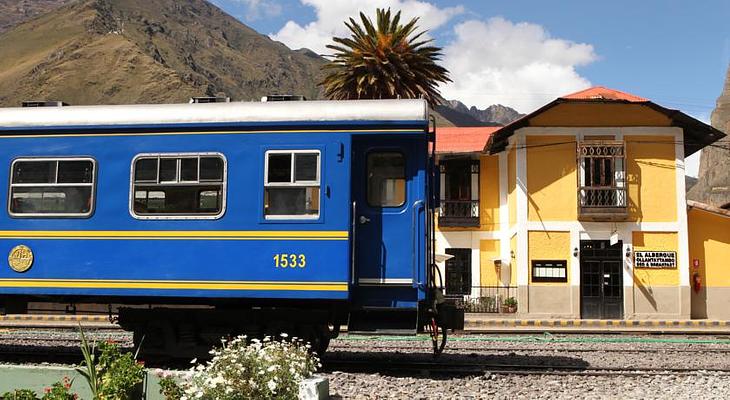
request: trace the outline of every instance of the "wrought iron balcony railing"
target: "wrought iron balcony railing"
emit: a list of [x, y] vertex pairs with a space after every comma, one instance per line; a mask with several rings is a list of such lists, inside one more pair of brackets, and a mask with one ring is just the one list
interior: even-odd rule
[[439, 226], [479, 226], [479, 200], [441, 200], [441, 206], [439, 214]]
[[627, 215], [627, 192], [625, 187], [601, 186], [593, 186], [589, 187], [579, 187], [578, 192], [580, 216], [592, 219], [624, 219]]

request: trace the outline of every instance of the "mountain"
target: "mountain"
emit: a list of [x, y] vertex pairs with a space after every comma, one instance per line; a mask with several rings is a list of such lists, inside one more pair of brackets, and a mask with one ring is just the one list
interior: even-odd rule
[[0, 34], [28, 20], [48, 12], [68, 2], [70, 0], [0, 0]]
[[448, 100], [444, 106], [452, 110], [472, 117], [474, 120], [493, 125], [506, 125], [520, 118], [524, 115], [509, 107], [498, 104], [489, 106], [485, 109], [481, 110], [474, 106], [469, 108], [461, 102], [457, 100]]
[[688, 191], [688, 198], [720, 207], [730, 204], [730, 67], [729, 65], [723, 91], [717, 100], [716, 106], [711, 115], [711, 125], [729, 135], [717, 142], [711, 147], [707, 147], [702, 150], [698, 178], [698, 182]]
[[[62, 100], [72, 104], [106, 104], [184, 102], [191, 96], [226, 94], [236, 100], [252, 100], [268, 94], [303, 94], [309, 98], [316, 98], [321, 94], [316, 84], [322, 77], [320, 67], [326, 60], [307, 50], [293, 51], [282, 44], [258, 33], [205, 0], [78, 0], [59, 7], [48, 13], [15, 26], [0, 35], [0, 106], [15, 106], [25, 99]], [[6, 9], [10, 0], [0, 0]]]
[[[0, 107], [16, 106], [26, 100], [61, 100], [73, 105], [94, 104], [116, 104], [184, 102], [194, 96], [226, 95], [235, 100], [256, 100], [268, 94], [302, 94], [311, 99], [321, 98], [322, 92], [316, 84], [324, 77], [320, 67], [327, 61], [309, 49], [293, 50], [258, 33], [205, 0], [0, 0]], [[434, 108], [438, 126], [491, 126], [505, 124], [520, 116], [515, 110], [499, 105], [480, 110], [457, 101], [450, 101]]]

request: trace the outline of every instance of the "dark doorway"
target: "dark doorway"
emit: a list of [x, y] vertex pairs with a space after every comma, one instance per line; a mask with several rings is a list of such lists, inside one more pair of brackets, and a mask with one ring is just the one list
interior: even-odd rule
[[623, 315], [623, 302], [622, 245], [621, 241], [611, 246], [609, 241], [594, 241], [586, 240], [581, 242], [580, 262], [581, 276], [581, 318], [592, 319], [621, 319]]
[[468, 295], [471, 291], [471, 249], [452, 248], [446, 250], [446, 254], [453, 255], [454, 257], [446, 261], [446, 295]]

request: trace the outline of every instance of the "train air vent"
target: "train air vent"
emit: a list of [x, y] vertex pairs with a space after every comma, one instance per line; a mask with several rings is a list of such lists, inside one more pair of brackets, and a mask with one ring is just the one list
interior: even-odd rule
[[286, 101], [305, 101], [306, 97], [302, 95], [269, 95], [261, 98], [261, 102], [265, 102]]
[[22, 107], [58, 107], [67, 106], [70, 105], [66, 103], [61, 101], [23, 101], [22, 103]]
[[224, 97], [220, 96], [222, 97], [192, 97], [189, 102], [189, 103], [193, 104], [214, 103], [229, 103], [230, 101], [230, 97]]

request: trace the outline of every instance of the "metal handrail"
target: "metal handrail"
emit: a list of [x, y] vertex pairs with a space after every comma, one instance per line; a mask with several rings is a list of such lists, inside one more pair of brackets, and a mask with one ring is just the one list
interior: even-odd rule
[[413, 279], [413, 287], [417, 287], [423, 283], [419, 281], [418, 267], [418, 261], [417, 254], [419, 253], [417, 250], [418, 245], [419, 233], [417, 221], [418, 215], [418, 209], [424, 207], [425, 205], [423, 200], [416, 200], [412, 205], [412, 211], [413, 215], [412, 220], [412, 232], [414, 232], [412, 243], [412, 251], [413, 269], [412, 273]]
[[357, 244], [356, 239], [356, 232], [357, 228], [356, 219], [356, 215], [357, 211], [356, 206], [356, 201], [352, 201], [352, 220], [351, 224], [352, 236], [351, 241], [352, 245], [351, 256], [351, 283], [355, 284], [355, 275], [356, 253], [356, 248]]

